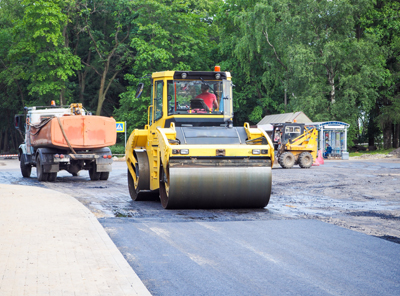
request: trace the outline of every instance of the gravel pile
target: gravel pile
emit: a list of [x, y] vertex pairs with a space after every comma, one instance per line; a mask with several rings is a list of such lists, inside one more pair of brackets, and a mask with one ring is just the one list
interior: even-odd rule
[[394, 150], [388, 154], [388, 156], [393, 157], [400, 158], [400, 148], [398, 148]]
[[384, 154], [362, 154], [359, 156], [349, 157], [352, 159], [372, 159], [391, 158], [400, 158], [400, 148], [397, 148], [386, 155]]
[[352, 157], [349, 158], [354, 159], [377, 159], [384, 158], [388, 157], [388, 155], [382, 154], [361, 154], [363, 155]]

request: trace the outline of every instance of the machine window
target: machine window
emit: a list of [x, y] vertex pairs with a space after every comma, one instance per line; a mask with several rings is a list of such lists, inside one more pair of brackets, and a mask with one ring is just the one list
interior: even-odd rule
[[154, 109], [154, 113], [155, 121], [156, 121], [162, 117], [163, 98], [163, 81], [156, 81], [155, 84], [155, 88], [154, 105], [153, 103]]
[[[223, 114], [223, 100], [220, 99], [224, 97], [224, 92], [228, 94], [230, 90], [231, 84], [223, 84], [223, 81], [199, 80], [176, 80], [172, 81], [168, 81], [167, 91], [168, 93], [168, 115], [177, 114], [197, 114], [201, 113], [206, 114]], [[207, 84], [209, 94], [206, 95], [202, 94], [202, 85]], [[217, 109], [213, 103], [214, 97], [218, 105]], [[207, 97], [207, 102], [199, 97], [203, 96]]]
[[296, 138], [301, 135], [301, 128], [298, 126], [286, 126], [285, 131], [285, 141], [290, 140], [288, 139], [292, 140]]

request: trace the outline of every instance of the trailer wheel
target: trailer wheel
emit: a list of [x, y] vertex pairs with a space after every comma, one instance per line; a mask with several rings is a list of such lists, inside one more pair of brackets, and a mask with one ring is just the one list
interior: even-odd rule
[[36, 163], [37, 177], [38, 181], [47, 181], [48, 177], [48, 173], [44, 173], [43, 170], [43, 166], [41, 165], [40, 156], [39, 154], [36, 159]]
[[101, 172], [100, 176], [100, 180], [108, 180], [109, 176], [109, 173], [111, 172]]
[[89, 176], [92, 182], [93, 181], [98, 181], [100, 179], [101, 173], [96, 171], [96, 167], [94, 165], [93, 167], [89, 169]]
[[26, 154], [22, 154], [20, 160], [20, 166], [21, 172], [23, 177], [28, 178], [29, 178], [31, 174], [32, 166], [29, 164], [25, 164], [26, 158]]
[[313, 158], [310, 152], [304, 152], [300, 154], [299, 159], [299, 166], [302, 168], [310, 168], [312, 166], [313, 162]]
[[295, 158], [293, 154], [290, 152], [283, 152], [279, 157], [279, 164], [280, 164], [282, 168], [288, 169], [292, 168], [295, 162]]
[[57, 172], [52, 172], [54, 173], [48, 173], [48, 178], [46, 179], [50, 182], [54, 182], [56, 180], [57, 176]]

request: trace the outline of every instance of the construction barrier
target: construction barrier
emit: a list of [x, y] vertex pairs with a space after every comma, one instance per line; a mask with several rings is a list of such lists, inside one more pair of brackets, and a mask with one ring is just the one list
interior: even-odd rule
[[18, 154], [7, 154], [5, 155], [0, 155], [0, 158], [8, 159], [11, 158], [18, 158]]

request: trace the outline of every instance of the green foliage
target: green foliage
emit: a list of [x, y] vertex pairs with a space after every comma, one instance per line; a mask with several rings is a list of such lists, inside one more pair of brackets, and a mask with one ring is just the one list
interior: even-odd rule
[[122, 144], [117, 144], [115, 145], [110, 147], [110, 149], [113, 155], [118, 154], [125, 154], [125, 146]]
[[[384, 81], [380, 86], [378, 92], [378, 98], [375, 103], [375, 107], [369, 114], [368, 134], [370, 143], [374, 141], [374, 139], [379, 131], [374, 127], [377, 125], [381, 128], [384, 134], [384, 145], [387, 149], [391, 144], [392, 124], [400, 124], [400, 44], [399, 40], [400, 32], [400, 20], [399, 16], [400, 6], [400, 2], [396, 0], [389, 0], [387, 1], [377, 1], [374, 7], [369, 9], [360, 19], [361, 27], [364, 31], [371, 35], [375, 36], [377, 43], [381, 49], [386, 51], [386, 60]], [[392, 145], [397, 148], [398, 141]]]
[[[14, 130], [6, 135], [12, 124], [12, 114], [21, 112], [23, 106], [46, 105], [54, 99], [60, 104], [82, 102], [86, 109], [127, 122], [128, 132], [147, 124], [147, 110], [150, 103], [150, 80], [140, 78], [155, 71], [177, 70], [207, 71], [219, 64], [222, 70], [231, 72], [234, 85], [234, 124], [241, 125], [245, 122], [256, 125], [265, 115], [303, 110], [313, 121], [339, 120], [351, 124], [348, 143], [357, 138], [374, 142], [384, 132], [385, 146], [389, 145], [393, 124], [400, 124], [400, 2], [396, 0], [344, 0], [326, 1], [304, 0], [133, 0], [38, 0], [1, 0], [0, 12], [0, 132], [15, 146], [19, 136]], [[138, 82], [145, 82], [145, 90], [139, 100], [134, 97]], [[4, 147], [0, 137], [0, 151]]]
[[150, 104], [150, 84], [147, 78], [145, 87], [146, 91], [139, 100], [134, 97], [137, 85], [142, 77], [146, 74], [158, 71], [173, 70], [210, 70], [213, 64], [210, 53], [217, 45], [215, 36], [210, 36], [214, 29], [211, 16], [216, 12], [218, 1], [209, 0], [197, 1], [192, 0], [184, 1], [160, 1], [147, 0], [134, 2], [135, 22], [137, 29], [130, 45], [136, 53], [135, 60], [129, 73], [124, 76], [131, 86], [127, 87], [127, 91], [120, 95], [120, 107], [116, 109], [114, 114], [117, 119], [127, 121], [130, 131], [136, 128], [142, 128], [147, 122], [147, 109]]
[[75, 71], [80, 68], [80, 59], [72, 54], [70, 48], [66, 47], [63, 32], [64, 27], [67, 26], [69, 20], [64, 10], [68, 8], [72, 1], [32, 1], [26, 0], [21, 3], [24, 7], [24, 13], [23, 18], [16, 21], [13, 31], [14, 41], [9, 53], [10, 60], [15, 63], [14, 72], [17, 77], [29, 81], [28, 90], [30, 95], [37, 95], [41, 96], [48, 93], [54, 95], [58, 95], [63, 88], [65, 83], [69, 77], [75, 75]]
[[[76, 41], [81, 46], [83, 58], [82, 62], [87, 68], [85, 72], [92, 72], [95, 77], [96, 89], [97, 95], [96, 114], [101, 116], [103, 109], [103, 105], [108, 98], [112, 105], [118, 104], [118, 95], [126, 89], [118, 89], [118, 94], [114, 94], [119, 79], [123, 79], [123, 71], [132, 65], [137, 57], [136, 52], [129, 44], [136, 35], [137, 29], [135, 22], [137, 15], [134, 10], [136, 5], [135, 1], [120, 0], [116, 1], [110, 0], [103, 0], [101, 1], [83, 1], [79, 3], [79, 12], [80, 18], [76, 18], [77, 26], [73, 28]], [[83, 98], [83, 92], [84, 76], [80, 76], [81, 94]], [[92, 106], [94, 99], [92, 96], [91, 100]]]
[[[280, 0], [261, 0], [255, 1], [230, 0], [225, 3], [217, 21], [222, 27], [221, 39], [223, 52], [228, 53], [226, 58], [230, 60], [237, 59], [236, 63], [226, 63], [240, 78], [234, 81], [242, 95], [235, 96], [239, 101], [236, 106], [240, 114], [242, 109], [246, 115], [241, 115], [241, 120], [249, 120], [254, 123], [264, 116], [273, 113], [303, 111], [314, 121], [336, 120], [351, 123], [350, 135], [356, 135], [359, 118], [374, 107], [378, 94], [379, 87], [383, 84], [388, 74], [384, 67], [387, 50], [378, 46], [374, 35], [365, 33], [360, 35], [357, 29], [360, 22], [360, 17], [373, 8], [373, 1], [363, 0], [352, 1], [348, 0], [328, 1], [300, 0], [296, 1]], [[285, 89], [287, 93], [288, 107], [283, 105]]]

